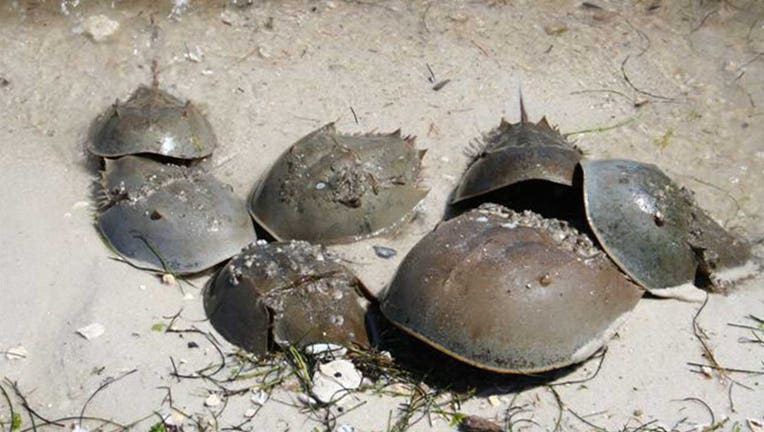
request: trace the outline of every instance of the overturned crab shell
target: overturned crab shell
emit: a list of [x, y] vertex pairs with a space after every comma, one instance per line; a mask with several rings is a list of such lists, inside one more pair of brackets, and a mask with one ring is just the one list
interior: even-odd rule
[[231, 260], [208, 285], [204, 299], [206, 312], [216, 330], [232, 343], [259, 355], [267, 352], [270, 337], [281, 347], [294, 345], [303, 347], [317, 343], [352, 344], [368, 345], [364, 322], [363, 298], [360, 294], [362, 284], [351, 272], [324, 253], [321, 247], [300, 241], [253, 244]]
[[217, 144], [217, 140], [210, 124], [191, 102], [184, 102], [161, 90], [140, 86], [125, 103], [117, 102], [96, 123], [89, 145], [90, 152], [98, 156], [107, 157], [116, 157], [133, 154], [155, 154], [180, 159], [196, 159], [205, 157], [211, 154]]
[[524, 373], [545, 371], [583, 361], [602, 347], [641, 296], [642, 291], [627, 280], [589, 240], [562, 222], [552, 219], [544, 219], [532, 212], [518, 213], [492, 204], [483, 206], [441, 224], [414, 247], [406, 257], [381, 301], [381, 310], [386, 317], [399, 327], [431, 345], [477, 367], [504, 373]]
[[114, 160], [107, 160], [103, 178], [105, 206], [97, 221], [99, 230], [114, 250], [134, 265], [145, 268], [174, 273], [194, 273], [204, 270], [229, 258], [255, 239], [254, 228], [242, 201], [233, 194], [229, 187], [199, 169], [160, 163], [149, 159], [133, 156], [127, 156]]
[[521, 100], [521, 119], [519, 123], [511, 124], [503, 120], [498, 128], [485, 135], [451, 198], [450, 203], [453, 204], [521, 182], [531, 180], [542, 180], [572, 187], [576, 166], [581, 157], [580, 152], [563, 138], [558, 131], [552, 128], [544, 117], [536, 124], [527, 121], [527, 117]]
[[693, 295], [692, 284], [698, 276], [708, 277], [711, 283], [722, 289], [726, 283], [749, 273], [751, 253], [749, 244], [727, 232], [697, 205], [689, 191], [678, 186], [656, 166], [628, 160], [581, 161], [584, 175], [584, 192], [587, 217], [592, 230], [600, 243], [617, 265], [631, 277], [655, 295], [671, 297]]
[[333, 124], [328, 124], [299, 140], [279, 158], [257, 185], [250, 198], [250, 211], [255, 220], [277, 240], [298, 239], [327, 243], [350, 241], [379, 234], [402, 224], [410, 215], [415, 206], [426, 196], [427, 190], [418, 186], [421, 159], [424, 153], [414, 147], [414, 139], [401, 137], [400, 130], [389, 134], [344, 135], [336, 132]]

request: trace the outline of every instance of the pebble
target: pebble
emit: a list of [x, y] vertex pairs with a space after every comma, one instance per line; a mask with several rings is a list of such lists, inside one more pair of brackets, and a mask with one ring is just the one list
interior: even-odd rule
[[119, 28], [119, 22], [112, 20], [104, 15], [94, 15], [85, 19], [82, 25], [83, 33], [92, 38], [93, 41], [98, 42], [102, 42], [107, 40], [115, 34]]
[[185, 55], [185, 58], [189, 61], [196, 63], [198, 63], [202, 61], [204, 56], [204, 54], [202, 50], [199, 46], [196, 46], [192, 49], [188, 49]]
[[261, 406], [264, 405], [268, 398], [268, 394], [262, 390], [258, 390], [251, 398], [251, 402], [255, 405]]
[[460, 430], [480, 432], [502, 432], [503, 428], [499, 425], [493, 421], [483, 417], [472, 415], [470, 415], [465, 417], [460, 425]]
[[182, 426], [185, 419], [185, 416], [177, 412], [172, 412], [174, 413], [163, 415], [163, 421], [166, 426], [175, 426], [179, 427]]
[[568, 31], [568, 26], [561, 22], [555, 22], [544, 26], [544, 30], [547, 35], [553, 36], [557, 36]]
[[213, 393], [208, 396], [204, 403], [206, 407], [215, 407], [220, 405], [222, 401], [218, 395], [214, 393]]
[[268, 59], [272, 57], [272, 55], [270, 51], [267, 47], [261, 45], [260, 47], [259, 45], [257, 50], [260, 57], [264, 59]]
[[388, 259], [397, 255], [397, 251], [394, 249], [382, 246], [377, 245], [373, 245], [375, 246], [372, 246], [374, 251], [377, 256], [384, 259]]
[[91, 340], [97, 338], [105, 333], [105, 328], [102, 324], [98, 323], [92, 323], [84, 327], [77, 329], [76, 332], [87, 340]]
[[238, 24], [240, 19], [239, 15], [234, 12], [230, 10], [226, 9], [220, 14], [220, 18], [221, 22], [227, 25], [233, 25]]

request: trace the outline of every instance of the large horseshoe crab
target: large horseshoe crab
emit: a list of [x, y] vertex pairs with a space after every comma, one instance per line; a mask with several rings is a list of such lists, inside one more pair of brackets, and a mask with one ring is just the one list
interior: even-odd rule
[[481, 368], [504, 373], [530, 373], [555, 369], [585, 360], [605, 344], [642, 295], [642, 290], [630, 282], [591, 241], [563, 222], [543, 218], [532, 212], [518, 213], [500, 206], [488, 204], [442, 223], [415, 246], [404, 259], [392, 282], [381, 298], [381, 311], [395, 325], [423, 341], [465, 362]]
[[232, 259], [209, 283], [204, 294], [205, 310], [216, 330], [232, 343], [258, 355], [266, 354], [270, 341], [281, 347], [292, 346], [305, 347], [315, 343], [352, 344], [368, 345], [364, 321], [365, 301], [361, 294], [364, 288], [359, 280], [320, 247], [303, 241], [252, 244]]
[[104, 208], [98, 217], [97, 225], [104, 238], [114, 250], [134, 265], [158, 271], [183, 274], [199, 272], [227, 259], [255, 240], [254, 228], [242, 201], [233, 194], [230, 188], [198, 168], [161, 163], [150, 159], [133, 156], [126, 156], [115, 160], [106, 160], [102, 183], [105, 196]]
[[590, 225], [599, 242], [618, 266], [631, 277], [655, 295], [675, 297], [696, 296], [697, 291], [692, 284], [699, 278], [705, 278], [717, 289], [725, 289], [729, 282], [751, 274], [755, 269], [752, 263], [750, 245], [745, 241], [730, 234], [697, 205], [690, 191], [678, 186], [655, 165], [617, 159], [582, 161], [586, 214]]
[[260, 180], [251, 194], [249, 205], [252, 216], [266, 231], [278, 240], [297, 239], [323, 243], [335, 243], [351, 241], [380, 234], [396, 228], [409, 218], [415, 206], [424, 198], [428, 191], [419, 186], [419, 171], [424, 151], [415, 149], [413, 138], [401, 136], [400, 130], [389, 134], [348, 135], [337, 133], [333, 124], [329, 124], [300, 139], [280, 157]]

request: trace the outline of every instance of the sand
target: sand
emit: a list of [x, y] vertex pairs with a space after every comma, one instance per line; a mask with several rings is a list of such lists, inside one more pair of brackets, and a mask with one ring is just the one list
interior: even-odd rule
[[[145, 417], [133, 428], [145, 431], [175, 407], [214, 430], [239, 426], [256, 407], [246, 381], [230, 385], [244, 391], [227, 397], [210, 380], [173, 378], [173, 362], [182, 374], [219, 362], [217, 351], [203, 334], [158, 332], [177, 314], [173, 328], [211, 331], [200, 301], [205, 275], [180, 288], [113, 259], [93, 226], [94, 208], [90, 193], [99, 165], [83, 151], [90, 123], [116, 99], [125, 99], [138, 85], [150, 83], [151, 60], [158, 61], [160, 86], [203, 107], [221, 142], [213, 157], [214, 172], [243, 198], [270, 163], [295, 140], [331, 120], [344, 132], [404, 130], [426, 149], [424, 182], [431, 190], [414, 221], [397, 235], [331, 248], [347, 260], [374, 293], [388, 283], [405, 252], [440, 220], [446, 199], [466, 165], [465, 146], [504, 118], [518, 121], [518, 91], [521, 87], [531, 120], [545, 116], [563, 132], [590, 131], [571, 136], [590, 158], [620, 157], [658, 164], [675, 180], [695, 191], [698, 202], [727, 227], [757, 243], [755, 253], [762, 255], [764, 187], [764, 7], [760, 1], [597, 2], [598, 9], [577, 1], [457, 2], [266, 1], [240, 8], [223, 2], [168, 2], [25, 1], [0, 3], [0, 273], [0, 374], [26, 429], [33, 426], [12, 390], [12, 381], [41, 416], [94, 430], [101, 422], [76, 418], [98, 387], [120, 376], [88, 402], [85, 415], [127, 424]], [[764, 317], [764, 286], [760, 275], [741, 284], [729, 296], [713, 295], [697, 320], [720, 366], [757, 372], [703, 373], [689, 363], [710, 364], [692, 328], [700, 304], [653, 298], [643, 299], [612, 341], [598, 375], [588, 382], [554, 387], [565, 410], [561, 411], [552, 389], [542, 386], [511, 390], [513, 378], [503, 378], [451, 410], [503, 421], [531, 418], [515, 426], [551, 430], [571, 430], [635, 428], [642, 424], [682, 430], [722, 422], [721, 430], [758, 430], [755, 421], [764, 421], [764, 345], [750, 342], [752, 331], [727, 324], [758, 325], [748, 314]], [[320, 420], [323, 410], [312, 412], [298, 401], [299, 386], [280, 386], [242, 429], [269, 431], [327, 430]], [[410, 397], [359, 393], [360, 406], [335, 420], [334, 430], [385, 431], [399, 418]], [[452, 416], [415, 414], [412, 430], [452, 430]], [[600, 360], [593, 360], [557, 381], [571, 380], [593, 373]], [[103, 326], [103, 334], [88, 340], [76, 331], [95, 322]], [[399, 253], [390, 261], [376, 257], [372, 245], [392, 247]], [[8, 422], [10, 411], [0, 398], [0, 422]], [[234, 347], [220, 339], [222, 352], [234, 352]], [[153, 44], [151, 16], [160, 30]], [[22, 346], [23, 358], [8, 358]], [[187, 418], [185, 430], [199, 428]], [[437, 92], [432, 85], [450, 79]]]

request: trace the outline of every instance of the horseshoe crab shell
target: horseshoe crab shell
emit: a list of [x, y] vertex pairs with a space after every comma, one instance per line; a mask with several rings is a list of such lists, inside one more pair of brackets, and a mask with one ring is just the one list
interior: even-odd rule
[[497, 205], [488, 204], [442, 223], [416, 245], [404, 259], [396, 275], [381, 300], [381, 311], [394, 324], [430, 345], [474, 366], [502, 373], [527, 373], [551, 370], [585, 360], [603, 346], [642, 295], [642, 290], [627, 280], [600, 250], [587, 238], [560, 221], [542, 218], [533, 212], [517, 213]]
[[133, 154], [154, 154], [179, 159], [196, 159], [209, 156], [217, 145], [217, 140], [210, 124], [190, 101], [184, 102], [162, 90], [141, 86], [124, 103], [116, 102], [96, 124], [92, 138], [89, 143], [89, 152], [102, 157], [116, 157]]
[[402, 137], [399, 130], [389, 134], [346, 135], [337, 133], [331, 123], [301, 138], [281, 156], [259, 182], [250, 197], [250, 212], [254, 219], [277, 240], [298, 239], [324, 243], [346, 242], [381, 234], [402, 224], [429, 191], [418, 186], [420, 166], [424, 151], [414, 148], [414, 138]]
[[551, 127], [545, 117], [536, 124], [529, 122], [521, 99], [520, 103], [521, 119], [519, 123], [511, 124], [503, 119], [498, 127], [484, 136], [477, 151], [460, 181], [450, 200], [450, 205], [518, 183], [531, 180], [541, 180], [572, 187], [576, 167], [581, 157], [581, 152], [564, 139], [557, 130]]
[[160, 271], [184, 274], [202, 271], [231, 257], [255, 239], [254, 227], [242, 202], [234, 196], [229, 187], [199, 169], [167, 164], [135, 156], [127, 156], [114, 160], [107, 160], [102, 182], [106, 198], [105, 209], [98, 217], [98, 227], [104, 238], [116, 252], [136, 266]]
[[655, 165], [617, 159], [612, 160], [583, 161], [585, 209], [589, 223], [599, 242], [618, 266], [631, 277], [655, 295], [673, 297], [693, 297], [698, 293], [692, 285], [698, 275], [706, 277], [719, 289], [735, 279], [753, 272], [750, 244], [732, 235], [716, 223], [697, 205], [689, 191], [678, 186]]
[[301, 241], [252, 244], [229, 262], [208, 285], [204, 295], [205, 310], [216, 330], [232, 343], [258, 355], [266, 354], [268, 348], [269, 328], [274, 342], [281, 346], [295, 345], [303, 347], [316, 343], [332, 343], [346, 345], [353, 343], [368, 345], [364, 322], [364, 301], [361, 296], [362, 284], [351, 272], [324, 253], [323, 248]]

